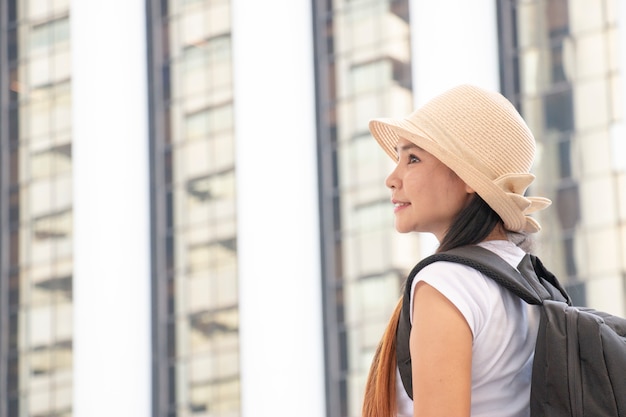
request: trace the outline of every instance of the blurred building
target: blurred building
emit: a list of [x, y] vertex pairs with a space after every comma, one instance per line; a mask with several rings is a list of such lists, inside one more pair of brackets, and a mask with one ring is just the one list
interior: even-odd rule
[[271, 1], [235, 0], [0, 0], [0, 417], [139, 416], [172, 417], [359, 416], [364, 384], [372, 356], [409, 268], [437, 247], [430, 236], [397, 235], [384, 179], [393, 165], [367, 132], [367, 120], [378, 116], [400, 117], [452, 85], [466, 82], [501, 91], [516, 105], [538, 139], [538, 156], [532, 193], [552, 198], [553, 207], [536, 215], [543, 226], [536, 252], [567, 286], [578, 303], [626, 316], [626, 8], [618, 0], [454, 0], [422, 1], [400, 0]]

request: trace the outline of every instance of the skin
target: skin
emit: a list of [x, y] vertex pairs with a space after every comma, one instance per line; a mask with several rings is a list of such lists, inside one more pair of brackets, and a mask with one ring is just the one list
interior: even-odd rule
[[392, 191], [392, 202], [395, 206], [395, 227], [400, 233], [417, 232], [425, 232], [432, 233], [441, 241], [449, 227], [453, 218], [469, 201], [474, 191], [468, 186], [451, 170], [430, 154], [407, 140], [400, 138], [397, 146], [398, 154], [398, 162], [395, 168], [386, 179], [386, 184]]
[[[470, 417], [471, 392], [472, 333], [465, 319], [457, 308], [437, 290], [428, 284], [421, 282], [416, 285], [414, 297], [413, 325], [410, 337], [410, 348], [412, 360], [414, 417], [434, 417], [443, 416]], [[397, 146], [398, 164], [386, 180], [386, 185], [392, 190], [392, 201], [395, 205], [395, 227], [400, 233], [417, 232], [432, 233], [441, 241], [455, 216], [469, 201], [474, 191], [452, 171], [433, 156], [406, 139], [400, 138]], [[489, 239], [504, 237], [503, 231], [499, 229], [493, 232]]]

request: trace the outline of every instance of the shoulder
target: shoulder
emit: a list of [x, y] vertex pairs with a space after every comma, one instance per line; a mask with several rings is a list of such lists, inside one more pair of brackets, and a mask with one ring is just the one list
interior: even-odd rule
[[[415, 277], [412, 283], [411, 294], [411, 309], [416, 285], [420, 282], [425, 282], [441, 293], [462, 313], [473, 332], [481, 328], [485, 321], [491, 314], [494, 304], [498, 303], [502, 295], [502, 290], [498, 284], [478, 271], [468, 266], [452, 262], [438, 261], [424, 267]], [[479, 245], [495, 253], [513, 266], [517, 266], [526, 253], [509, 241], [488, 241]]]
[[[425, 282], [444, 294], [449, 298], [462, 297], [480, 298], [480, 295], [485, 293], [491, 285], [492, 280], [486, 277], [478, 271], [468, 266], [453, 262], [439, 261], [428, 265], [421, 270], [416, 276], [412, 284], [413, 288], [419, 282]], [[454, 299], [450, 300], [456, 304]]]
[[[487, 302], [488, 298], [484, 297], [499, 288], [498, 284], [473, 268], [459, 263], [443, 261], [439, 261], [430, 264], [423, 268], [416, 276], [413, 282], [412, 287], [418, 282], [422, 281], [427, 283], [446, 295], [450, 294], [450, 297], [470, 297], [479, 302]], [[509, 241], [496, 240], [479, 243], [480, 246], [496, 254], [512, 266], [517, 267], [525, 255], [524, 251]]]

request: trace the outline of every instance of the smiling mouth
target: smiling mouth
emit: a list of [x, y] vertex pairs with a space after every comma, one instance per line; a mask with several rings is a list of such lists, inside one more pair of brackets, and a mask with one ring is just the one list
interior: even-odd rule
[[394, 202], [394, 213], [395, 213], [410, 205], [410, 203], [398, 202]]

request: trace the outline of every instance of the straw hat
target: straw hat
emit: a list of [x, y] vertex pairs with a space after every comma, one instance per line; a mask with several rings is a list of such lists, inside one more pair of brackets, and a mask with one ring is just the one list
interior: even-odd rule
[[550, 205], [551, 201], [545, 198], [523, 196], [535, 177], [530, 172], [535, 153], [535, 140], [529, 128], [511, 103], [500, 94], [469, 85], [461, 85], [441, 94], [403, 119], [380, 118], [369, 121], [369, 129], [374, 137], [390, 157], [397, 161], [396, 145], [399, 137], [409, 140], [435, 157], [455, 172], [461, 179], [478, 193], [503, 220], [505, 228], [510, 231], [532, 233], [540, 230], [540, 224], [528, 215]]

